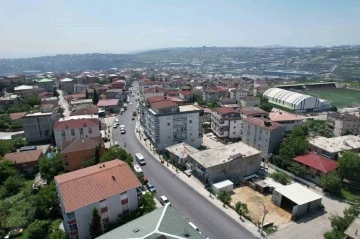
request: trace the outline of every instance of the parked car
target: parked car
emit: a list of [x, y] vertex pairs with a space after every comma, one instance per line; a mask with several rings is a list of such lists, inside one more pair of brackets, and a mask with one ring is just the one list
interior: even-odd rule
[[116, 141], [114, 143], [115, 146], [119, 147], [119, 143], [120, 142]]
[[152, 186], [152, 184], [148, 182], [146, 185], [147, 189], [152, 193], [156, 193], [156, 189], [155, 188], [153, 184]]
[[117, 128], [117, 124], [115, 122], [113, 125], [113, 128]]
[[136, 164], [134, 166], [133, 164], [134, 171], [138, 173], [142, 173], [143, 172], [140, 166]]
[[135, 116], [132, 116], [132, 120], [135, 120]]
[[160, 203], [163, 205], [169, 204], [171, 207], [171, 204], [167, 197], [163, 196], [161, 196], [160, 199]]

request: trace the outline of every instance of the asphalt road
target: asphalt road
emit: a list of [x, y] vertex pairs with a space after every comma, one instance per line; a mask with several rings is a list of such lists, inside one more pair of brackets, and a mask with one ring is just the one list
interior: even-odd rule
[[[131, 120], [132, 113], [135, 109], [136, 101], [131, 97], [132, 106], [128, 105], [128, 110], [122, 115], [118, 116], [120, 123], [126, 125], [126, 134], [120, 134], [119, 128], [113, 129], [113, 141], [119, 141], [120, 147], [124, 147], [126, 141], [126, 150], [134, 156], [137, 153], [141, 153], [144, 157], [146, 161], [146, 165], [141, 167], [145, 175], [148, 179], [155, 187], [157, 191], [156, 198], [164, 195], [170, 200], [172, 205], [182, 216], [195, 224], [203, 234], [213, 239], [242, 239], [255, 238], [252, 234], [219, 209], [214, 206], [206, 199], [192, 188], [183, 182], [150, 154], [136, 138], [134, 133], [135, 121]], [[180, 174], [180, 177], [185, 176]]]

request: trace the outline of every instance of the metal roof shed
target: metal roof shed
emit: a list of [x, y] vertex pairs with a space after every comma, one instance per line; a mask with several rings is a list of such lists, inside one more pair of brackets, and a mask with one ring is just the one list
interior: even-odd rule
[[277, 188], [273, 191], [272, 198], [273, 203], [278, 206], [292, 212], [292, 216], [300, 216], [316, 209], [321, 205], [321, 201], [322, 197], [309, 189], [304, 187], [297, 183], [292, 184], [283, 187]]
[[222, 191], [231, 192], [233, 189], [233, 182], [232, 182], [229, 180], [225, 180], [220, 182], [219, 182], [212, 185], [212, 190], [215, 195], [219, 194], [221, 190]]

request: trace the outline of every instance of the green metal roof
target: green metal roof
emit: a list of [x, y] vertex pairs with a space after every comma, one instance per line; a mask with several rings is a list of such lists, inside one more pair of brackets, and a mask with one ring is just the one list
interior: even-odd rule
[[[188, 223], [176, 210], [169, 206], [165, 206], [132, 221], [109, 232], [97, 238], [100, 239], [117, 239], [136, 238], [151, 239], [155, 239], [164, 234], [168, 239], [184, 238], [185, 239], [204, 239], [204, 237], [197, 231], [191, 227]], [[187, 232], [188, 236], [184, 234]]]

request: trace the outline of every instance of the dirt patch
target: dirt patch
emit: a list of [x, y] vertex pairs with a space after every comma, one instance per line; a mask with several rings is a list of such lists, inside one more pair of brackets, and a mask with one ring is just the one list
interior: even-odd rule
[[285, 223], [289, 222], [291, 219], [291, 214], [283, 209], [273, 204], [271, 200], [272, 195], [265, 196], [257, 192], [246, 186], [245, 186], [234, 189], [234, 193], [231, 197], [232, 199], [231, 205], [235, 206], [235, 203], [239, 201], [244, 202], [248, 204], [249, 214], [253, 222], [262, 221], [264, 210], [262, 205], [256, 201], [260, 201], [264, 203], [266, 208], [269, 212], [266, 216], [264, 223], [274, 223], [274, 225], [278, 226]]

